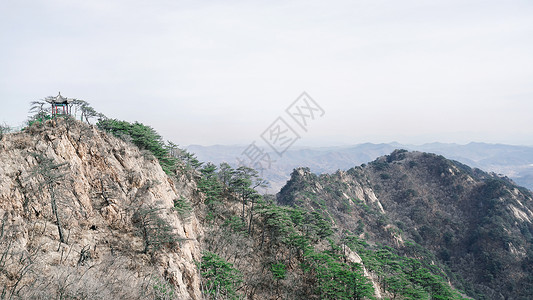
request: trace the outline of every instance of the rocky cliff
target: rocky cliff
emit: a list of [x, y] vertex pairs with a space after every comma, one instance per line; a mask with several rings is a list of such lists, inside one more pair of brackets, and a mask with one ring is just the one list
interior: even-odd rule
[[[439, 275], [474, 299], [528, 299], [533, 291], [533, 263], [531, 259], [533, 252], [533, 197], [530, 191], [516, 185], [507, 178], [484, 172], [434, 154], [397, 150], [368, 164], [332, 174], [316, 175], [305, 169], [298, 169], [293, 172], [291, 179], [278, 196], [278, 201], [286, 205], [298, 206], [326, 213], [331, 219], [337, 231], [355, 233], [369, 242], [383, 244], [393, 248], [401, 255], [414, 258], [431, 266], [439, 267], [442, 271]], [[392, 288], [382, 277], [380, 284], [381, 291], [393, 298]], [[373, 268], [375, 274], [383, 271], [379, 268]]]
[[201, 258], [200, 247], [197, 239], [203, 232], [194, 212], [181, 216], [174, 208], [175, 201], [190, 201], [196, 190], [195, 183], [186, 179], [178, 180], [169, 178], [152, 155], [119, 139], [97, 130], [93, 127], [69, 120], [56, 120], [34, 125], [21, 132], [4, 135], [0, 144], [0, 280], [3, 284], [2, 297], [48, 299], [82, 298], [91, 299], [135, 299], [175, 297], [181, 299], [201, 299], [200, 281], [195, 262]]

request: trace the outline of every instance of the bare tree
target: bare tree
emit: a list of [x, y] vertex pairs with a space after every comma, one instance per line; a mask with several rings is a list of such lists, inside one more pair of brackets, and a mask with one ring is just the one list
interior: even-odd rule
[[83, 122], [84, 119], [89, 125], [90, 123], [89, 119], [95, 118], [102, 119], [106, 119], [107, 117], [103, 114], [99, 112], [98, 112], [87, 102], [83, 100], [78, 99], [74, 99], [71, 105], [72, 105], [77, 109], [75, 110], [79, 110], [81, 114], [80, 118]]
[[142, 236], [144, 243], [143, 253], [147, 254], [148, 253], [152, 254], [162, 247], [179, 241], [184, 239], [178, 237], [178, 235], [174, 233], [174, 229], [167, 220], [163, 219], [161, 215], [164, 209], [160, 207], [148, 206], [142, 206], [134, 213], [134, 219], [140, 230], [140, 235]]
[[21, 249], [17, 245], [15, 236], [18, 234], [16, 227], [10, 226], [6, 224], [7, 214], [4, 215], [0, 229], [0, 282], [3, 282], [3, 286], [0, 289], [0, 299], [17, 299], [20, 291], [27, 285], [23, 283], [32, 271], [37, 257], [40, 252], [40, 246], [36, 247], [32, 250]]
[[31, 105], [29, 112], [34, 114], [38, 116], [49, 112], [49, 108], [45, 108], [46, 104], [47, 105], [49, 104], [45, 101], [43, 100], [39, 100], [37, 101], [33, 101], [29, 104]]
[[57, 186], [65, 176], [65, 172], [61, 170], [68, 164], [67, 162], [61, 163], [55, 163], [53, 159], [48, 158], [41, 154], [37, 153], [31, 153], [34, 158], [36, 159], [38, 164], [33, 169], [32, 175], [36, 177], [41, 176], [43, 180], [39, 183], [39, 190], [41, 193], [44, 188], [48, 189], [50, 196], [52, 212], [56, 219], [60, 241], [65, 244], [66, 242], [57, 206], [58, 193]]
[[44, 100], [33, 101], [29, 104], [31, 105], [29, 112], [31, 115], [29, 118], [28, 122], [30, 125], [35, 121], [39, 120], [40, 121], [44, 120], [42, 119], [50, 118], [51, 112], [51, 107], [49, 107], [49, 105], [46, 101], [46, 99], [51, 98], [53, 97], [48, 97]]
[[4, 135], [5, 134], [11, 132], [11, 127], [6, 124], [1, 125], [0, 123], [0, 139], [2, 139]]

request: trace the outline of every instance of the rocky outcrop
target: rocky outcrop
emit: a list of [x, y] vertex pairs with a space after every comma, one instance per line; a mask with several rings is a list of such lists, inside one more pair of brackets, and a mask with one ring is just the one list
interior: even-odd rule
[[[153, 156], [121, 140], [79, 122], [56, 120], [33, 126], [22, 132], [4, 135], [0, 144], [0, 280], [5, 286], [4, 294], [25, 298], [57, 298], [61, 295], [79, 298], [98, 299], [123, 298], [129, 299], [161, 297], [172, 293], [180, 299], [201, 299], [200, 282], [195, 263], [201, 256], [197, 239], [202, 233], [202, 228], [193, 212], [183, 217], [173, 208], [175, 200], [190, 201], [196, 189], [194, 183], [183, 177], [178, 181], [167, 176]], [[60, 235], [59, 226], [62, 230], [63, 242]]]
[[[422, 261], [422, 256], [434, 266], [445, 266], [439, 276], [445, 276], [454, 288], [458, 288], [475, 299], [527, 299], [533, 291], [532, 271], [533, 227], [533, 194], [528, 190], [518, 186], [506, 177], [484, 172], [434, 154], [396, 150], [389, 155], [383, 156], [368, 164], [332, 174], [315, 175], [307, 169], [298, 169], [293, 172], [291, 179], [278, 195], [279, 202], [288, 205], [295, 205], [327, 213], [332, 219], [338, 232], [345, 230], [356, 234], [372, 243], [381, 243], [393, 248], [403, 255]], [[417, 250], [409, 248], [416, 244]], [[382, 296], [387, 294], [382, 288]]]

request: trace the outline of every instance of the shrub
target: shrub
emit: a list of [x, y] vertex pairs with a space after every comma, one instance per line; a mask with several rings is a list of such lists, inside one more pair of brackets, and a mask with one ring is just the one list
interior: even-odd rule
[[144, 244], [143, 253], [148, 253], [153, 254], [162, 247], [170, 245], [181, 240], [174, 232], [174, 228], [164, 219], [161, 216], [162, 212], [162, 208], [154, 207], [141, 207], [134, 213], [134, 221], [140, 229], [138, 233], [143, 238]]
[[182, 217], [187, 218], [189, 217], [192, 211], [192, 207], [189, 201], [183, 197], [181, 197], [179, 198], [174, 200], [174, 208]]
[[386, 180], [391, 178], [391, 176], [389, 174], [385, 173], [381, 173], [380, 176], [381, 179]]
[[277, 280], [281, 280], [286, 278], [286, 265], [280, 262], [279, 262], [272, 264], [270, 269], [273, 275], [273, 277]]
[[211, 252], [204, 252], [201, 262], [196, 262], [204, 282], [204, 293], [209, 298], [210, 296], [217, 300], [219, 295], [225, 296], [226, 298], [233, 299], [238, 299], [239, 297], [237, 291], [238, 287], [242, 282], [242, 273], [238, 270], [230, 263], [216, 254]]

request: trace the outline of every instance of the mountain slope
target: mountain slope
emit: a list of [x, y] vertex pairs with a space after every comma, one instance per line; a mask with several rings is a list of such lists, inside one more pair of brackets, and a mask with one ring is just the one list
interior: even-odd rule
[[518, 187], [507, 179], [483, 172], [433, 154], [415, 152], [395, 151], [368, 164], [342, 172], [317, 176], [304, 169], [296, 170], [287, 185], [281, 191], [277, 198], [280, 203], [325, 211], [332, 219], [338, 231], [345, 231], [365, 236], [371, 241], [388, 245], [407, 255], [413, 243], [429, 251], [429, 259], [441, 266], [452, 283], [476, 299], [527, 299], [533, 291], [532, 237], [533, 201], [531, 193], [526, 189]]
[[[371, 299], [465, 299], [464, 292], [477, 299], [526, 299], [531, 290], [532, 201], [530, 193], [507, 180], [431, 154], [396, 151], [369, 164], [332, 174], [317, 175], [304, 168], [296, 169], [276, 201], [269, 195], [262, 196], [252, 188], [261, 185], [261, 180], [253, 169], [224, 167], [218, 170], [215, 166], [198, 162], [193, 155], [163, 142], [149, 126], [107, 119], [101, 126], [123, 140], [71, 119], [67, 118], [33, 124], [22, 132], [2, 136], [0, 147], [0, 298], [173, 299]], [[163, 162], [153, 156], [154, 151]]]
[[189, 198], [196, 192], [195, 184], [184, 179], [176, 183], [166, 175], [152, 155], [90, 126], [68, 119], [59, 119], [34, 125], [19, 133], [4, 135], [0, 145], [0, 218], [1, 222], [0, 245], [0, 281], [3, 287], [2, 297], [50, 299], [57, 298], [117, 299], [166, 298], [169, 292], [181, 299], [200, 299], [201, 295], [198, 273], [194, 261], [201, 257], [197, 236], [203, 232], [193, 212], [188, 218], [181, 217], [173, 207], [177, 199]]

